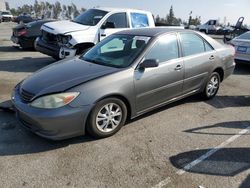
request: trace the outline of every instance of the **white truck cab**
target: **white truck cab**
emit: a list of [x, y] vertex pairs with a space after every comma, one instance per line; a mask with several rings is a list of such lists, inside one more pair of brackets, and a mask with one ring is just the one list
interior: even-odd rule
[[13, 15], [8, 11], [0, 11], [0, 22], [8, 22], [13, 20]]
[[198, 25], [198, 30], [201, 32], [203, 32], [207, 34], [216, 34], [216, 33], [221, 27], [220, 28], [218, 20], [210, 20], [206, 22], [206, 23], [199, 26]]
[[71, 21], [62, 21], [52, 22], [44, 24], [41, 28], [42, 32], [42, 36], [37, 39], [35, 45], [36, 49], [41, 52], [45, 54], [49, 55], [57, 59], [62, 59], [68, 57], [72, 57], [83, 52], [87, 49], [90, 48], [103, 39], [108, 36], [116, 32], [126, 29], [138, 28], [143, 27], [155, 27], [154, 19], [151, 13], [147, 11], [138, 10], [130, 9], [108, 8], [92, 8], [94, 9], [89, 9]]

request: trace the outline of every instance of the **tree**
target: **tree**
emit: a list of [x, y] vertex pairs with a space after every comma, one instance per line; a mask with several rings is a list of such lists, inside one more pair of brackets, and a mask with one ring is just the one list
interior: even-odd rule
[[34, 7], [35, 17], [37, 18], [41, 16], [41, 14], [42, 6], [37, 2], [39, 1], [35, 0]]
[[57, 1], [53, 7], [53, 17], [54, 19], [58, 19], [59, 16], [62, 11], [61, 5], [59, 1]]
[[160, 23], [160, 19], [161, 19], [159, 15], [157, 15], [155, 19], [155, 23]]
[[23, 6], [17, 8], [13, 8], [10, 10], [8, 2], [6, 2], [6, 8], [11, 11], [12, 14], [16, 16], [24, 13], [31, 14], [32, 14], [37, 18], [52, 18], [57, 19], [60, 17], [64, 19], [72, 19], [72, 18], [77, 16], [80, 14], [79, 10], [83, 11], [87, 10], [84, 8], [78, 9], [76, 5], [72, 3], [72, 4], [68, 6], [64, 5], [61, 5], [60, 1], [58, 0], [54, 3], [50, 3], [50, 1], [45, 1], [35, 0], [33, 5], [24, 4]]
[[172, 25], [174, 24], [175, 17], [174, 14], [173, 7], [172, 5], [169, 11], [169, 15], [168, 13], [166, 20], [167, 24]]
[[81, 12], [85, 12], [87, 10], [85, 8], [81, 8]]
[[10, 7], [8, 2], [5, 2], [5, 4], [6, 10], [10, 11]]
[[67, 15], [66, 13], [67, 18], [72, 19], [73, 8], [72, 5], [68, 5], [70, 6], [67, 6]]
[[72, 7], [73, 15], [74, 18], [78, 16], [80, 13], [77, 8], [75, 4], [72, 3]]

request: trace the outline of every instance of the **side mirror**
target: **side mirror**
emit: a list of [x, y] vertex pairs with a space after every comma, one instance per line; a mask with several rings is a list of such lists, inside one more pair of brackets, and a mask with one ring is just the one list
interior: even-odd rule
[[139, 67], [142, 68], [149, 68], [158, 67], [159, 65], [159, 60], [157, 59], [147, 59], [145, 60], [141, 63]]
[[114, 28], [115, 28], [115, 26], [114, 22], [106, 22], [106, 23], [102, 25], [101, 29]]

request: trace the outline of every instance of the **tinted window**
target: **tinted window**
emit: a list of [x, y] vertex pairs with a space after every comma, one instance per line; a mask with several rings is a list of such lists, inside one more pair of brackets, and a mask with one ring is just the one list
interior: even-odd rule
[[74, 22], [85, 25], [93, 26], [97, 24], [108, 12], [96, 9], [90, 9], [86, 11], [81, 14], [74, 19], [73, 22]]
[[126, 13], [117, 13], [112, 15], [105, 21], [108, 22], [113, 22], [116, 29], [117, 28], [127, 28], [128, 26], [127, 20]]
[[181, 35], [180, 33], [182, 44], [183, 49], [184, 53], [184, 57], [185, 56], [193, 55], [205, 52], [204, 41], [198, 36], [194, 34], [188, 33], [182, 33]]
[[145, 27], [149, 26], [148, 19], [147, 15], [146, 14], [138, 13], [131, 13], [130, 16], [131, 14], [131, 19], [132, 27], [135, 28]]
[[178, 46], [176, 35], [165, 35], [167, 36], [160, 37], [158, 40], [150, 50], [148, 54], [146, 55], [145, 59], [158, 59], [159, 61], [159, 63], [164, 62], [169, 60], [178, 58], [179, 57]]

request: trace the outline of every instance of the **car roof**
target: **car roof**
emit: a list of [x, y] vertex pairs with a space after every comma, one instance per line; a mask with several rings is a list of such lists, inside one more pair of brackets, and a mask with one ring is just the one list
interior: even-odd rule
[[185, 30], [181, 28], [175, 27], [156, 27], [154, 28], [145, 28], [131, 29], [118, 32], [116, 34], [134, 35], [142, 36], [155, 37], [166, 33], [177, 32], [187, 31], [190, 32], [195, 32], [191, 30]]
[[151, 37], [155, 38], [161, 35], [172, 33], [181, 32], [198, 34], [200, 36], [205, 40], [211, 45], [212, 45], [214, 49], [219, 49], [223, 47], [220, 43], [203, 33], [192, 30], [189, 30], [176, 27], [157, 27], [153, 28], [146, 28], [132, 29], [121, 31], [114, 34], [126, 35], [145, 36]]
[[142, 10], [136, 9], [124, 8], [120, 8], [106, 7], [95, 7], [92, 9], [104, 10], [102, 11], [113, 12], [121, 11], [128, 12], [126, 11], [133, 12], [140, 12], [149, 13], [149, 11]]

